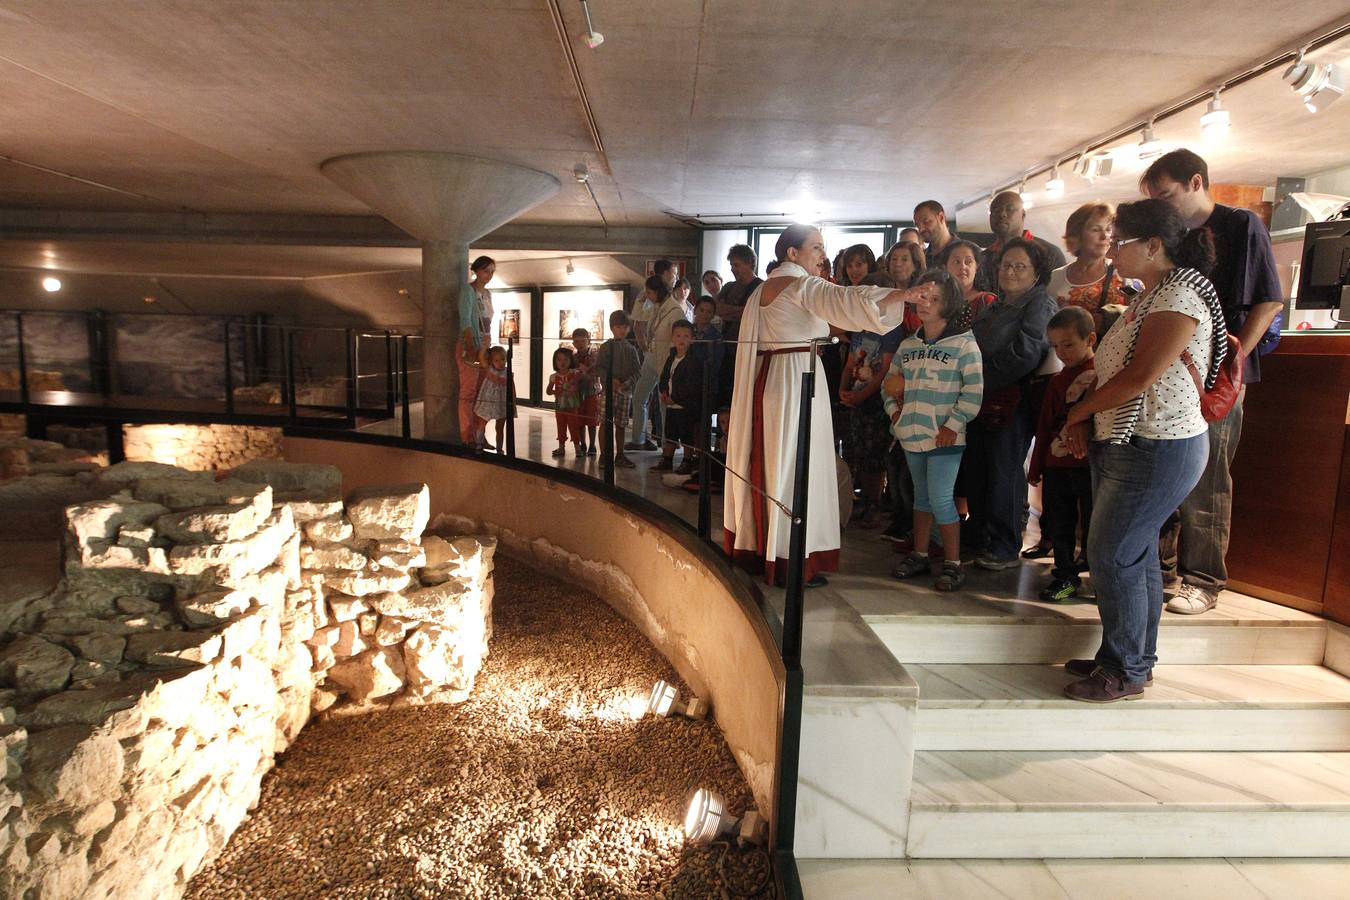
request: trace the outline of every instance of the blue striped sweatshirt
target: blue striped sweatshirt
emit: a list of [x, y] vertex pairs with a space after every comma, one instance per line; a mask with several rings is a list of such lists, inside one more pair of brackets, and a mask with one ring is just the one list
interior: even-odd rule
[[888, 375], [900, 374], [904, 379], [903, 408], [898, 406], [895, 399], [886, 393], [883, 403], [888, 416], [900, 408], [900, 417], [891, 427], [892, 432], [906, 451], [921, 452], [937, 450], [936, 437], [939, 428], [946, 427], [957, 434], [956, 447], [964, 446], [966, 426], [980, 411], [983, 392], [983, 373], [982, 358], [977, 342], [969, 330], [954, 332], [950, 328], [934, 342], [921, 339], [922, 330], [904, 340], [895, 354]]

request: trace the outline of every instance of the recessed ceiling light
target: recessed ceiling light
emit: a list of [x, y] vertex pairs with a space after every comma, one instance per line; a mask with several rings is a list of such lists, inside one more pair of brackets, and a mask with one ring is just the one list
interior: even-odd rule
[[52, 276], [42, 278], [41, 285], [46, 292], [51, 293], [59, 292], [62, 288], [62, 282], [59, 278]]

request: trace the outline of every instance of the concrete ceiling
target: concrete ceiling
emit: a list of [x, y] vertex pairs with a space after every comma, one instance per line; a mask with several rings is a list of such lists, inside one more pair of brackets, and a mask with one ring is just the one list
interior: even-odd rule
[[[360, 214], [370, 211], [318, 173], [319, 162], [334, 156], [376, 149], [449, 150], [491, 157], [548, 171], [564, 182], [563, 193], [519, 218], [518, 223], [598, 224], [596, 208], [571, 171], [584, 163], [611, 225], [670, 225], [669, 215], [797, 211], [827, 220], [907, 218], [916, 201], [935, 196], [951, 206], [1180, 95], [1198, 90], [1346, 14], [1307, 0], [1235, 0], [1201, 6], [1157, 0], [1084, 7], [1069, 0], [1030, 0], [1013, 6], [969, 0], [911, 5], [799, 0], [591, 0], [603, 47], [588, 50], [579, 2], [556, 0], [605, 150], [599, 154], [547, 0], [230, 0], [221, 4], [186, 0], [0, 0], [0, 208], [324, 214]], [[0, 243], [0, 266], [50, 268], [52, 254], [84, 271], [313, 277], [415, 267], [414, 251], [388, 249], [154, 247], [13, 241]], [[1219, 180], [1267, 183], [1280, 174], [1306, 174], [1350, 163], [1350, 99], [1315, 117], [1304, 112], [1275, 73], [1224, 94], [1235, 123], [1229, 144], [1205, 151]], [[1128, 165], [1110, 183], [1071, 183], [1063, 207], [1095, 195], [1118, 198], [1135, 193]], [[1198, 110], [1159, 125], [1160, 138], [1195, 143]], [[1347, 50], [1332, 47], [1323, 58], [1346, 59]], [[961, 219], [983, 219], [978, 207]]]

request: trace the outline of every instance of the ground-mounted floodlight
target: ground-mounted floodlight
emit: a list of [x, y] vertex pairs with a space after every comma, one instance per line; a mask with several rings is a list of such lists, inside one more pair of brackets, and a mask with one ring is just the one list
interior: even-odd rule
[[684, 701], [680, 701], [677, 687], [661, 679], [654, 685], [647, 704], [647, 714], [663, 717], [668, 717], [673, 713], [692, 719], [703, 719], [708, 711], [707, 703], [699, 697], [690, 697]]
[[724, 798], [715, 791], [707, 788], [699, 788], [693, 792], [687, 807], [684, 824], [686, 842], [692, 845], [707, 845], [723, 835], [733, 835], [738, 844], [762, 846], [767, 843], [768, 833], [767, 823], [757, 810], [751, 808], [740, 818], [727, 814]]

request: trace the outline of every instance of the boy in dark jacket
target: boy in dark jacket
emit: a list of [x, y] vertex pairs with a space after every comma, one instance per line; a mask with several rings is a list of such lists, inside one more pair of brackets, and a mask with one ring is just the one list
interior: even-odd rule
[[1061, 602], [1074, 599], [1081, 584], [1076, 552], [1077, 526], [1082, 525], [1082, 544], [1086, 548], [1092, 509], [1092, 486], [1088, 460], [1075, 458], [1059, 440], [1071, 407], [1085, 396], [1094, 381], [1095, 324], [1091, 314], [1082, 308], [1069, 306], [1058, 311], [1047, 324], [1047, 338], [1065, 368], [1050, 379], [1041, 410], [1027, 477], [1029, 484], [1042, 483], [1043, 523], [1053, 550], [1055, 563], [1050, 584], [1039, 593], [1042, 601]]
[[[659, 378], [659, 390], [666, 409], [666, 427], [662, 449], [663, 458], [654, 468], [658, 470], [672, 470], [675, 448], [680, 442], [688, 447], [696, 445], [701, 438], [702, 416], [703, 370], [702, 359], [690, 351], [694, 331], [693, 325], [684, 319], [671, 325], [672, 349]], [[686, 449], [681, 467], [681, 474], [693, 472], [694, 458], [693, 453]]]

